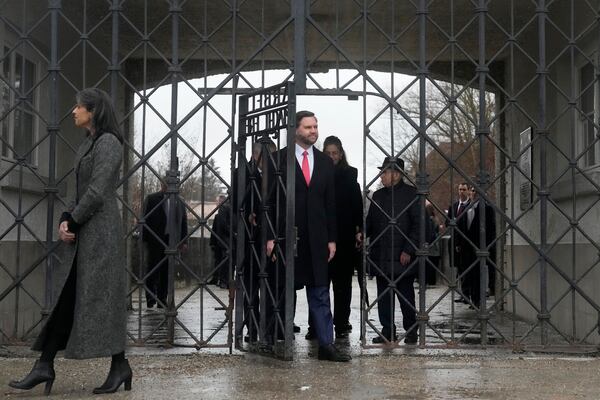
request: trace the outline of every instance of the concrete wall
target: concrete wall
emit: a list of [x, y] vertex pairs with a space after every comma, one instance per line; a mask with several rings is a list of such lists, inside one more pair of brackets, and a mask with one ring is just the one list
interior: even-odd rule
[[[586, 341], [590, 343], [600, 343], [598, 332], [599, 313], [582, 294], [572, 289], [566, 280], [556, 270], [560, 271], [570, 277], [575, 276], [582, 279], [577, 283], [582, 292], [594, 302], [600, 301], [600, 296], [597, 289], [600, 278], [600, 270], [596, 268], [589, 269], [598, 257], [598, 253], [592, 246], [583, 244], [559, 244], [549, 254], [551, 261], [557, 265], [557, 270], [548, 267], [547, 289], [547, 303], [551, 315], [550, 322], [568, 337], [581, 339], [587, 337]], [[510, 295], [506, 310], [512, 312], [514, 306], [517, 314], [531, 321], [537, 320], [537, 316], [540, 305], [540, 289], [541, 285], [537, 253], [529, 246], [517, 245], [508, 248], [507, 255], [509, 260], [514, 257], [515, 262], [514, 266], [515, 272], [518, 276], [522, 276], [518, 286], [520, 293], [516, 292], [514, 303]], [[552, 327], [548, 331], [555, 331]], [[512, 272], [509, 268], [508, 273]]]
[[[580, 94], [579, 83], [579, 70], [587, 58], [595, 60], [597, 55], [598, 40], [594, 30], [577, 41], [578, 50], [559, 54], [567, 45], [566, 40], [548, 25], [546, 56], [548, 63], [553, 62], [549, 69], [547, 92], [547, 112], [546, 121], [550, 132], [549, 139], [553, 144], [547, 146], [547, 161], [543, 166], [540, 161], [540, 143], [533, 146], [534, 180], [539, 183], [541, 168], [545, 169], [550, 190], [547, 220], [547, 242], [550, 247], [548, 256], [552, 265], [548, 265], [547, 291], [552, 323], [568, 337], [583, 338], [598, 326], [599, 318], [596, 304], [600, 304], [600, 293], [596, 290], [600, 277], [600, 272], [595, 268], [584, 275], [598, 260], [598, 249], [588, 239], [596, 240], [600, 233], [597, 222], [600, 217], [600, 207], [596, 204], [598, 193], [589, 181], [600, 182], [597, 168], [589, 168], [582, 172], [569, 168], [569, 158], [577, 155], [581, 150], [579, 143], [582, 126], [578, 111], [569, 107], [569, 97], [577, 100]], [[536, 306], [540, 307], [540, 278], [539, 255], [533, 246], [539, 246], [541, 241], [541, 213], [539, 203], [526, 210], [521, 210], [518, 186], [518, 172], [513, 175], [507, 175], [507, 215], [521, 231], [522, 235], [513, 230], [507, 235], [506, 270], [508, 275], [515, 274], [519, 290], [533, 301]], [[507, 84], [513, 84], [517, 91], [526, 88], [518, 98], [518, 103], [526, 112], [517, 111], [507, 112], [506, 132], [510, 150], [513, 155], [518, 154], [519, 148], [518, 134], [528, 126], [539, 123], [539, 81], [528, 87], [528, 83], [535, 75], [535, 67], [527, 58], [539, 59], [537, 49], [533, 51], [526, 56], [517, 52], [513, 61], [516, 66], [515, 81], [511, 82], [510, 70], [507, 68]], [[537, 311], [518, 293], [514, 302], [511, 295], [507, 296], [507, 311], [515, 310], [517, 315], [532, 321], [537, 320]], [[550, 16], [555, 24], [569, 32], [570, 16], [568, 10], [554, 9]], [[577, 8], [575, 33], [592, 21], [582, 8]], [[569, 292], [570, 284], [556, 271], [560, 271], [577, 281], [586, 296]], [[594, 344], [600, 342], [599, 336], [595, 333], [586, 339]], [[578, 230], [571, 226], [571, 222], [577, 222]], [[566, 291], [570, 293], [565, 298], [559, 299]], [[533, 122], [526, 117], [525, 113], [534, 118]], [[534, 200], [538, 196], [534, 188]]]
[[[0, 303], [0, 344], [6, 341], [7, 337], [25, 339], [35, 336], [38, 330], [36, 326], [42, 317], [41, 311], [45, 303], [45, 284], [46, 262], [42, 261], [36, 269], [22, 282], [22, 286], [10, 292]], [[0, 262], [2, 266], [0, 270], [0, 293], [4, 292], [12, 282], [13, 278], [23, 273], [25, 269], [39, 261], [44, 252], [44, 248], [38, 244], [30, 241], [22, 241], [18, 247], [13, 241], [0, 241]]]

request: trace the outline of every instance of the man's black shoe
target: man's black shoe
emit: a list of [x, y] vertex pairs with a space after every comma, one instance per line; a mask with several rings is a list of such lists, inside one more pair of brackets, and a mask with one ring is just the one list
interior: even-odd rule
[[337, 325], [335, 325], [335, 329], [336, 333], [347, 333], [352, 331], [352, 326], [349, 322], [345, 322], [345, 323]]
[[349, 336], [349, 332], [347, 331], [341, 331], [336, 330], [335, 334], [336, 338], [342, 339], [344, 338], [348, 338]]
[[[389, 335], [385, 335], [381, 336], [378, 336], [372, 339], [372, 343], [375, 344], [383, 344], [394, 341], [396, 337], [396, 335], [392, 338], [389, 337]], [[386, 340], [387, 338], [387, 342]]]
[[308, 340], [316, 340], [317, 338], [316, 334], [313, 330], [309, 328], [305, 336], [305, 339]]
[[298, 326], [294, 324], [293, 327], [293, 332], [296, 333], [297, 333], [301, 332], [301, 328]]
[[416, 344], [418, 341], [418, 335], [416, 334], [408, 334], [410, 335], [406, 335], [404, 341], [405, 344]]
[[253, 343], [257, 342], [257, 334], [255, 333], [251, 335], [248, 334], [244, 336], [244, 342], [249, 343]]
[[347, 362], [351, 360], [350, 356], [339, 351], [333, 344], [331, 344], [324, 346], [319, 346], [318, 353], [318, 360], [326, 360], [336, 362]]

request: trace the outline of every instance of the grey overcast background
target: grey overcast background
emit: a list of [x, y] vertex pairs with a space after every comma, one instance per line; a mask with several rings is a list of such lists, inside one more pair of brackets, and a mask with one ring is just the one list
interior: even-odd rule
[[[320, 137], [316, 147], [321, 148], [323, 140], [329, 135], [337, 135], [344, 145], [349, 162], [359, 170], [359, 183], [363, 186], [363, 135], [364, 117], [362, 96], [355, 100], [350, 100], [345, 96], [297, 96], [297, 110], [307, 109], [315, 112], [318, 118]], [[231, 120], [232, 101], [229, 95], [217, 95], [210, 102], [212, 108], [206, 107], [195, 114], [180, 130], [181, 135], [202, 157], [210, 154], [227, 137], [227, 125]], [[146, 93], [152, 106], [140, 107], [135, 113], [135, 148], [140, 152], [149, 150], [163, 137], [169, 132], [167, 124], [171, 117], [171, 87], [168, 85]], [[179, 83], [178, 121], [187, 115], [201, 99], [192, 91], [192, 87], [198, 89], [211, 88], [224, 79], [224, 74], [202, 79], [197, 79]], [[352, 71], [341, 71], [337, 78], [334, 73], [313, 74], [307, 81], [308, 88], [316, 88], [317, 84], [324, 88], [336, 88], [336, 82], [348, 89], [363, 91], [363, 80]], [[390, 92], [398, 93], [413, 82], [413, 77], [398, 74], [392, 75], [374, 72], [369, 74], [380, 87]], [[274, 85], [288, 79], [289, 71], [273, 70], [262, 75], [258, 72], [244, 73], [244, 78], [255, 87]], [[390, 130], [390, 114], [388, 110], [378, 117], [371, 128], [371, 132], [380, 137], [381, 143], [386, 150], [391, 151]], [[367, 143], [366, 164], [367, 184], [377, 176], [378, 169], [384, 154], [372, 144]], [[231, 144], [228, 140], [212, 156], [225, 179], [229, 181]], [[385, 103], [378, 96], [367, 96], [366, 112], [368, 121], [379, 113]], [[169, 145], [164, 145], [162, 149], [153, 156], [150, 161], [154, 166], [165, 165], [169, 159]], [[177, 147], [181, 163], [191, 158], [193, 154], [180, 142]], [[239, 87], [250, 87], [240, 78]], [[415, 133], [408, 132], [402, 140], [406, 140]], [[368, 93], [376, 91], [367, 86]], [[417, 86], [412, 86], [410, 91], [417, 90]], [[400, 149], [397, 142], [394, 149]]]

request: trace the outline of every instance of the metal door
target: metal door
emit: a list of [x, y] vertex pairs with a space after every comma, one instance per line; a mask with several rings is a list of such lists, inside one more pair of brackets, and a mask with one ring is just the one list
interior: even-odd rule
[[[272, 354], [279, 358], [290, 360], [293, 354], [294, 270], [295, 233], [294, 228], [295, 159], [294, 152], [295, 118], [295, 89], [293, 81], [281, 84], [240, 96], [239, 111], [238, 161], [234, 176], [236, 187], [234, 198], [237, 230], [236, 243], [236, 306], [235, 339], [236, 348], [256, 352]], [[266, 240], [274, 240], [275, 246], [271, 257], [266, 254]], [[285, 158], [283, 151], [288, 152]], [[251, 154], [247, 156], [248, 148]]]

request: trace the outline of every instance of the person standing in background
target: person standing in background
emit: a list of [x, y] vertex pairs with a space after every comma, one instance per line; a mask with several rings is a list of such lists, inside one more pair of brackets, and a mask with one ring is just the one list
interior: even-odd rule
[[214, 261], [213, 280], [220, 288], [225, 289], [229, 288], [229, 268], [226, 259], [228, 250], [226, 244], [229, 240], [230, 226], [230, 215], [231, 209], [226, 195], [221, 194], [216, 197], [218, 210], [213, 221], [211, 236], [209, 240], [209, 244], [213, 252]]
[[[165, 181], [161, 181], [161, 190], [148, 195], [144, 202], [143, 212], [145, 223], [142, 229], [142, 239], [147, 247], [147, 262], [146, 297], [147, 307], [151, 308], [156, 304], [158, 308], [166, 308], [168, 289], [168, 259], [165, 255], [165, 249], [169, 246], [168, 218], [171, 206], [175, 207], [177, 237], [175, 239], [176, 244], [180, 242], [188, 235], [186, 208], [182, 198], [177, 195], [177, 203], [172, 206]], [[187, 251], [187, 245], [185, 241], [179, 245], [179, 251], [183, 252]]]
[[[474, 186], [469, 186], [470, 204], [466, 211], [466, 217], [461, 220], [459, 225], [465, 233], [466, 238], [463, 242], [461, 250], [462, 258], [465, 268], [464, 280], [469, 288], [468, 296], [469, 308], [479, 308], [481, 300], [485, 301], [485, 293], [488, 287], [489, 281], [489, 272], [494, 271], [494, 267], [490, 260], [495, 263], [495, 244], [490, 246], [495, 239], [496, 234], [495, 213], [493, 208], [484, 201], [479, 195]], [[481, 249], [489, 250], [489, 255], [486, 261], [488, 268], [488, 275], [484, 279], [485, 284], [483, 291], [484, 296], [482, 298], [481, 275], [481, 268], [477, 252]], [[485, 234], [482, 243], [481, 232], [481, 220], [483, 216], [482, 210], [485, 214], [485, 221], [483, 225], [485, 230]]]
[[448, 209], [447, 216], [448, 221], [455, 219], [456, 224], [456, 228], [451, 232], [452, 236], [451, 240], [449, 241], [452, 248], [450, 253], [453, 258], [451, 261], [451, 266], [457, 268], [458, 274], [463, 276], [459, 279], [462, 296], [454, 300], [457, 302], [468, 303], [467, 298], [470, 297], [470, 291], [469, 282], [465, 280], [465, 276], [463, 274], [467, 267], [466, 260], [463, 256], [463, 248], [466, 245], [465, 238], [466, 233], [465, 226], [466, 217], [462, 214], [466, 211], [470, 204], [469, 188], [466, 182], [460, 182], [457, 186], [458, 200], [451, 205]]
[[352, 290], [352, 278], [355, 268], [358, 272], [358, 281], [362, 289], [362, 269], [360, 265], [360, 254], [356, 247], [355, 238], [357, 232], [361, 230], [363, 215], [362, 199], [360, 187], [357, 181], [358, 173], [357, 169], [349, 165], [340, 139], [335, 136], [329, 136], [324, 140], [323, 152], [332, 159], [335, 169], [335, 197], [337, 228], [337, 247], [335, 255], [329, 264], [330, 277], [333, 287], [334, 305], [333, 320], [335, 333], [338, 338], [347, 337], [352, 328], [349, 319], [351, 310]]
[[[366, 220], [366, 237], [370, 238], [369, 257], [373, 265], [371, 270], [376, 277], [378, 298], [378, 314], [382, 329], [382, 333], [371, 341], [376, 344], [397, 341], [395, 321], [395, 296], [399, 300], [405, 337], [404, 341], [408, 344], [416, 344], [418, 340], [415, 299], [414, 282], [417, 269], [415, 258], [419, 240], [419, 224], [420, 212], [416, 188], [404, 182], [404, 160], [394, 157], [386, 157], [380, 168], [382, 172], [380, 176], [383, 187], [374, 192]], [[356, 237], [359, 243], [363, 242], [362, 232]]]

